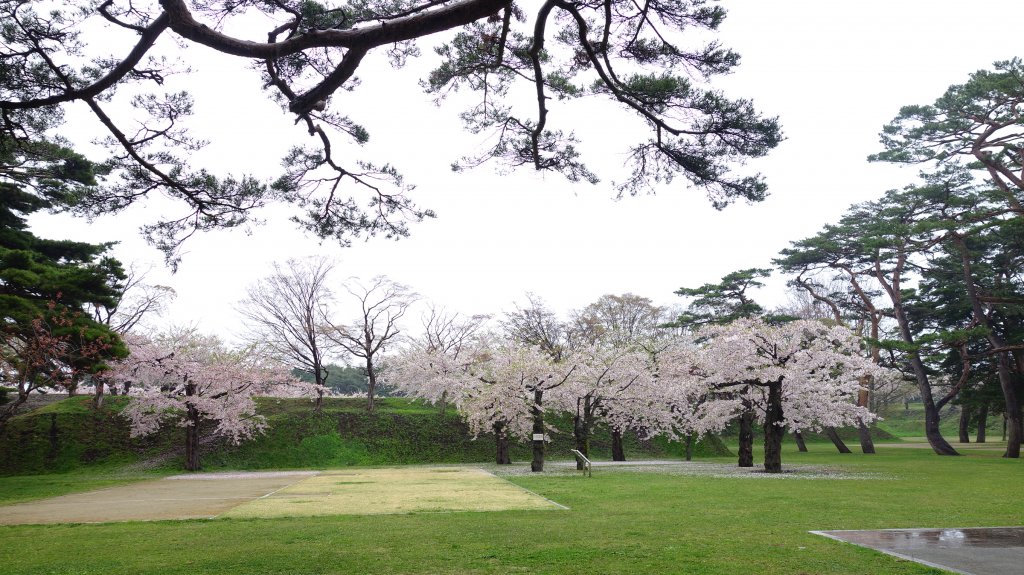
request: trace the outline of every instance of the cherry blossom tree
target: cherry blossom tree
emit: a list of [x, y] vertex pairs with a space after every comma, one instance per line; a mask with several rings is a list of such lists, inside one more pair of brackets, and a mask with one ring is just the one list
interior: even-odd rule
[[[595, 424], [602, 419], [621, 437], [621, 431], [635, 426], [636, 421], [643, 419], [637, 412], [656, 404], [646, 401], [652, 378], [648, 353], [634, 346], [617, 346], [595, 343], [582, 346], [572, 352], [566, 359], [566, 363], [575, 367], [576, 371], [567, 383], [558, 390], [554, 397], [559, 409], [573, 414], [575, 449], [589, 456], [589, 443]], [[625, 460], [624, 455], [620, 453], [614, 460]]]
[[381, 381], [404, 395], [421, 399], [436, 405], [447, 403], [453, 404], [466, 421], [475, 439], [482, 433], [493, 432], [496, 443], [496, 464], [511, 464], [508, 446], [510, 421], [519, 436], [526, 437], [526, 411], [510, 408], [521, 403], [517, 400], [509, 402], [507, 396], [497, 393], [495, 383], [479, 378], [482, 365], [490, 359], [488, 335], [455, 346], [439, 345], [430, 337], [411, 341], [396, 354], [387, 357]]
[[[765, 285], [759, 280], [770, 276], [772, 270], [763, 268], [749, 268], [725, 274], [718, 283], [708, 283], [696, 288], [683, 287], [676, 291], [677, 295], [692, 299], [685, 310], [671, 323], [680, 330], [695, 330], [705, 325], [726, 324], [737, 319], [759, 316], [764, 313], [765, 309], [753, 299], [751, 292]], [[739, 439], [738, 448], [740, 467], [753, 467], [754, 417], [751, 405], [739, 419]]]
[[[421, 316], [422, 331], [419, 339], [419, 343], [429, 349], [457, 356], [465, 346], [471, 345], [477, 335], [491, 316], [483, 314], [467, 316], [430, 304], [427, 312]], [[442, 393], [440, 400], [436, 402], [439, 409], [439, 413], [443, 414], [447, 408], [446, 394]]]
[[[629, 293], [619, 295], [607, 294], [581, 309], [570, 313], [570, 319], [566, 326], [566, 338], [569, 350], [579, 350], [592, 345], [600, 345], [609, 350], [614, 349], [623, 352], [627, 349], [642, 349], [652, 356], [663, 346], [672, 333], [664, 327], [675, 318], [665, 308], [653, 305], [650, 299]], [[616, 461], [626, 461], [623, 445], [623, 428], [611, 426], [612, 459]]]
[[868, 423], [876, 418], [864, 407], [855, 404], [862, 382], [869, 378], [886, 379], [888, 372], [862, 355], [858, 337], [846, 327], [815, 321], [803, 320], [772, 326], [760, 319], [746, 318], [725, 325], [707, 326], [699, 331], [695, 346], [679, 346], [662, 356], [659, 375], [692, 401], [689, 413], [681, 424], [700, 434], [718, 432], [751, 406], [764, 429], [765, 472], [781, 473], [781, 443], [784, 429], [800, 430], [856, 424], [858, 418]]
[[544, 419], [545, 394], [565, 385], [576, 371], [576, 365], [569, 362], [555, 362], [543, 349], [514, 342], [502, 342], [479, 353], [476, 361], [471, 366], [471, 371], [483, 383], [482, 392], [467, 405], [471, 420], [483, 417], [492, 422], [503, 422], [509, 433], [516, 436], [528, 436], [531, 440], [533, 451], [531, 466], [533, 472], [543, 472], [547, 429]]
[[532, 471], [543, 471], [546, 425], [544, 420], [545, 395], [568, 383], [576, 371], [576, 365], [568, 362], [554, 362], [546, 352], [537, 347], [484, 335], [476, 339], [471, 346], [460, 346], [458, 353], [425, 346], [411, 346], [389, 361], [386, 378], [388, 382], [407, 394], [434, 402], [445, 398], [453, 403], [463, 416], [474, 436], [489, 432], [495, 433], [497, 445], [497, 460], [498, 464], [509, 463], [507, 442], [510, 437], [532, 440], [533, 450]]
[[115, 365], [109, 377], [112, 382], [131, 383], [133, 399], [122, 413], [129, 420], [132, 437], [151, 434], [166, 424], [172, 423], [185, 428], [185, 469], [192, 471], [200, 469], [200, 436], [205, 426], [212, 423], [214, 435], [224, 437], [236, 444], [261, 432], [265, 427], [265, 419], [256, 413], [255, 395], [285, 396], [317, 396], [318, 386], [296, 380], [283, 365], [269, 362], [253, 347], [236, 350], [230, 349], [216, 337], [204, 335], [190, 329], [174, 331], [148, 338], [134, 334], [127, 335], [132, 355]]

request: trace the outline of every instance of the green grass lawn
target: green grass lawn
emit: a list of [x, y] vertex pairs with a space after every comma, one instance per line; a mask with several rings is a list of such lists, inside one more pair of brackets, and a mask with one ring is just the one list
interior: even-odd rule
[[[785, 452], [783, 464], [835, 466], [862, 479], [846, 479], [706, 477], [597, 470], [592, 478], [570, 475], [508, 477], [512, 482], [571, 508], [567, 511], [514, 511], [132, 523], [89, 525], [21, 526], [0, 528], [0, 564], [4, 573], [89, 574], [145, 573], [150, 574], [480, 573], [876, 574], [926, 574], [940, 571], [806, 533], [813, 529], [998, 526], [1024, 524], [1024, 463], [985, 453], [943, 459], [925, 450], [880, 447], [879, 455], [838, 455], [826, 445], [811, 445], [811, 453]], [[42, 495], [97, 482], [129, 479], [80, 475], [38, 477], [47, 486], [36, 493]], [[5, 499], [18, 484], [24, 496], [32, 477], [0, 477], [0, 492]]]
[[151, 473], [125, 472], [115, 469], [94, 470], [57, 474], [6, 476], [0, 476], [0, 504], [10, 504], [78, 492], [95, 490], [140, 480], [160, 477], [169, 473]]
[[[878, 413], [883, 418], [877, 423], [877, 427], [898, 438], [909, 437], [919, 438], [924, 436], [924, 410], [921, 402], [909, 403], [909, 409], [905, 409], [902, 403], [891, 404]], [[945, 438], [949, 441], [956, 441], [958, 437], [959, 415], [947, 408], [942, 411], [942, 416], [940, 420], [940, 429]], [[987, 420], [986, 432], [988, 442], [1002, 439], [1002, 417], [998, 415], [992, 415]], [[972, 443], [976, 438], [976, 425], [972, 420], [969, 432]]]

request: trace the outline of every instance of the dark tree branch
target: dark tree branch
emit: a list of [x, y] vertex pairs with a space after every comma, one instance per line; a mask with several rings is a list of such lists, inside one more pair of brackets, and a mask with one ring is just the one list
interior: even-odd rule
[[[125, 59], [112, 69], [104, 76], [95, 82], [84, 88], [76, 89], [68, 81], [64, 92], [50, 97], [17, 101], [0, 101], [0, 108], [13, 110], [38, 108], [75, 100], [86, 100], [97, 96], [117, 83], [130, 73], [152, 46], [160, 35], [168, 28], [169, 20], [166, 14], [161, 14], [151, 25], [142, 30], [139, 41]], [[37, 53], [45, 57], [45, 51], [37, 47]], [[55, 72], [59, 72], [59, 68], [51, 63]]]
[[313, 48], [347, 48], [367, 50], [380, 46], [414, 39], [468, 24], [479, 19], [496, 13], [509, 5], [509, 0], [459, 0], [430, 11], [397, 18], [366, 27], [343, 30], [310, 30], [279, 43], [261, 43], [238, 39], [212, 29], [194, 19], [184, 0], [161, 0], [161, 4], [170, 18], [170, 28], [180, 36], [224, 53], [241, 57], [261, 59], [275, 59]]

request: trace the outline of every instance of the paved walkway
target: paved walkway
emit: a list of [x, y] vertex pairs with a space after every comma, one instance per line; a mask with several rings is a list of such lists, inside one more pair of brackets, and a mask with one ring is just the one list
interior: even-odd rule
[[815, 531], [816, 534], [866, 547], [905, 559], [967, 575], [1024, 575], [1024, 527], [999, 527], [995, 528], [903, 529], [864, 531]]
[[[40, 500], [0, 506], [0, 525], [21, 524], [85, 523], [117, 521], [183, 519], [209, 518], [216, 516], [241, 504], [261, 497], [307, 478], [308, 471], [272, 474], [253, 474], [247, 477], [237, 477], [231, 474], [182, 475], [162, 479], [141, 481], [94, 491], [71, 494]], [[186, 481], [181, 479], [201, 479], [204, 481]]]
[[0, 506], [0, 525], [70, 523], [214, 518], [219, 517], [259, 518], [392, 513], [558, 509], [567, 508], [474, 466], [413, 466], [316, 471], [200, 473], [179, 475], [40, 500]]

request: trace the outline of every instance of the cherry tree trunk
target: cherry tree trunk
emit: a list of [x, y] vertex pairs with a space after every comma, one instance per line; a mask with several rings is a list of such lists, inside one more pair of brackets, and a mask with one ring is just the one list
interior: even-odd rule
[[[874, 454], [875, 450], [869, 427], [858, 417], [858, 432], [862, 453], [869, 454]], [[870, 389], [873, 385], [873, 381], [869, 377], [867, 381], [862, 381], [862, 387], [858, 394], [857, 406], [868, 408], [870, 401]]]
[[970, 442], [968, 430], [969, 429], [970, 415], [966, 406], [961, 406], [961, 413], [960, 413], [958, 429], [959, 435], [959, 441], [962, 443], [968, 443]]
[[852, 453], [838, 434], [835, 428], [831, 427], [826, 427], [825, 430], [827, 436], [841, 454], [847, 454]]
[[806, 452], [808, 451], [801, 432], [796, 430], [793, 435], [795, 441], [799, 452]]
[[617, 429], [612, 429], [612, 461], [626, 461], [626, 457], [624, 451], [622, 431]]
[[685, 461], [692, 461], [693, 448], [695, 441], [695, 434], [690, 434], [686, 436], [685, 443]]
[[542, 472], [544, 466], [545, 444], [543, 437], [545, 432], [544, 426], [542, 402], [543, 398], [543, 390], [534, 390], [534, 404], [532, 408], [533, 421], [532, 430], [533, 437], [532, 444], [533, 457], [531, 463], [531, 472]]
[[443, 391], [440, 399], [438, 403], [438, 411], [439, 415], [443, 417], [446, 413], [448, 404], [447, 401], [447, 390]]
[[858, 417], [858, 430], [862, 453], [867, 454], [872, 454], [876, 453], [870, 431], [869, 427]]
[[366, 361], [367, 381], [367, 409], [369, 412], [373, 412], [375, 408], [376, 372], [371, 358], [367, 357]]
[[782, 396], [782, 381], [780, 377], [780, 380], [768, 383], [768, 396], [764, 428], [764, 468], [766, 473], [781, 473], [782, 469], [781, 456], [781, 449], [784, 430], [782, 423], [783, 419]]
[[314, 377], [314, 381], [317, 387], [317, 395], [314, 406], [314, 413], [321, 414], [324, 393], [323, 390], [326, 383], [326, 376], [323, 368], [315, 366], [312, 372]]
[[739, 467], [753, 467], [753, 443], [754, 437], [753, 430], [754, 414], [748, 407], [741, 415], [739, 419], [739, 431], [738, 464]]
[[976, 443], [986, 443], [986, 431], [988, 410], [989, 408], [987, 404], [983, 404], [980, 409], [978, 414], [976, 438]]
[[[200, 470], [199, 446], [199, 432], [200, 415], [198, 410], [191, 401], [186, 401], [185, 448], [185, 469], [189, 471], [196, 471]], [[196, 395], [197, 391], [196, 385], [188, 382], [185, 386], [185, 393], [186, 397], [192, 397]]]
[[[575, 449], [585, 456], [589, 458], [589, 442], [591, 434], [591, 428], [592, 424], [590, 414], [590, 397], [584, 399], [583, 413], [578, 412], [574, 418], [574, 430]], [[584, 470], [584, 464], [578, 458], [576, 464], [578, 470]]]
[[103, 382], [99, 380], [94, 378], [94, 383], [95, 389], [93, 403], [94, 409], [98, 410], [102, 408], [104, 403], [104, 388], [105, 386]]
[[507, 465], [511, 464], [509, 449], [509, 443], [507, 434], [505, 430], [505, 422], [494, 422], [493, 428], [496, 444], [496, 463], [499, 465]]
[[189, 471], [196, 471], [200, 470], [199, 446], [199, 412], [189, 404], [186, 411], [187, 424], [185, 428], [185, 469]]

